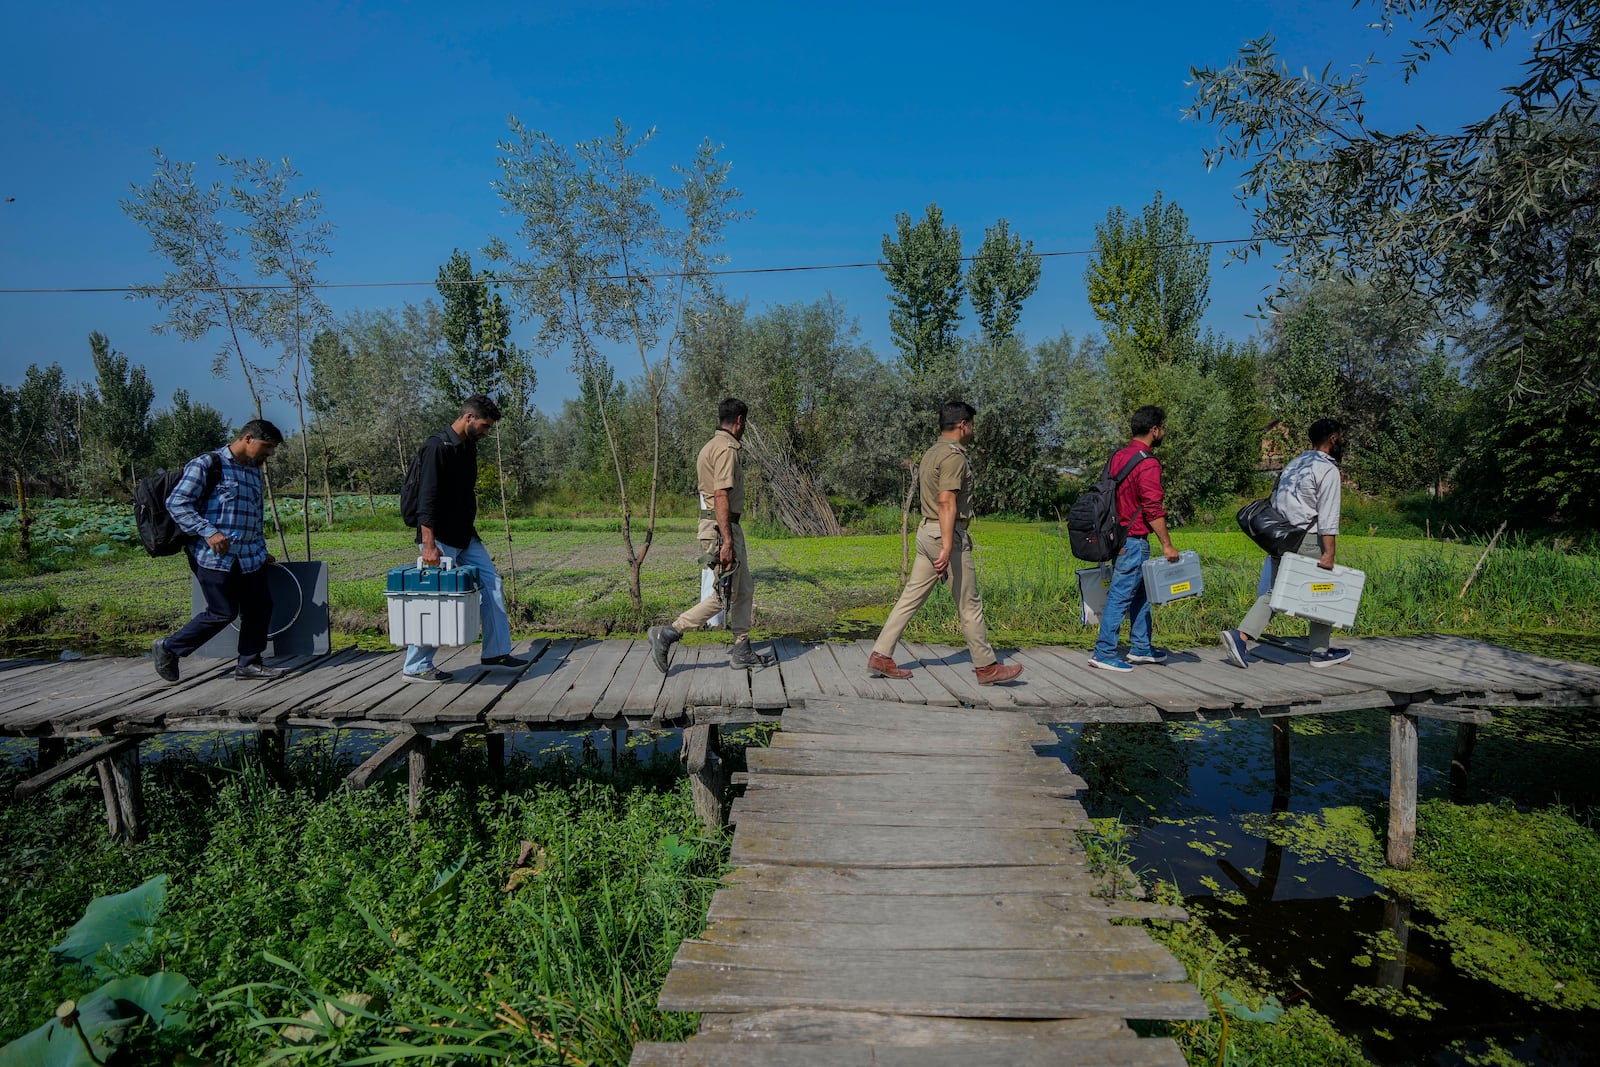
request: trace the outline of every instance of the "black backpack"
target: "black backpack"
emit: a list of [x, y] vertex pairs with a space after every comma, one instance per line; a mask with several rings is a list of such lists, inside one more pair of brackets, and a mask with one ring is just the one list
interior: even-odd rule
[[[137, 531], [147, 553], [156, 557], [177, 554], [197, 538], [183, 530], [173, 519], [167, 509], [166, 500], [181, 480], [185, 467], [171, 471], [161, 470], [137, 481], [134, 492], [134, 514]], [[197, 458], [205, 465], [201, 503], [208, 499], [220, 481], [222, 464], [214, 452], [208, 452]]]
[[1084, 491], [1073, 504], [1067, 515], [1067, 530], [1071, 552], [1076, 557], [1087, 562], [1100, 563], [1115, 559], [1127, 539], [1127, 528], [1119, 520], [1116, 509], [1116, 489], [1139, 464], [1154, 457], [1149, 451], [1140, 451], [1113, 478], [1109, 459], [1099, 481]]
[[415, 528], [419, 526], [420, 467], [423, 455], [432, 441], [440, 435], [436, 434], [428, 438], [413, 457], [407, 469], [400, 493], [399, 503], [402, 520], [408, 527]]

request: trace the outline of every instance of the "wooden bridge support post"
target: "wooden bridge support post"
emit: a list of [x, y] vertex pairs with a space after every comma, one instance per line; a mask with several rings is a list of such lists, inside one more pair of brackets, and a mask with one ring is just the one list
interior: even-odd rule
[[1410, 869], [1415, 838], [1418, 794], [1418, 737], [1416, 717], [1398, 709], [1391, 714], [1390, 725], [1391, 757], [1391, 777], [1387, 842], [1387, 864], [1397, 869]]
[[491, 782], [497, 785], [503, 782], [506, 756], [506, 734], [492, 731], [485, 734], [485, 747], [488, 777]]
[[1478, 723], [1463, 722], [1458, 725], [1450, 772], [1450, 785], [1453, 797], [1463, 792], [1467, 786], [1473, 752], [1478, 734]]
[[689, 774], [692, 794], [697, 814], [710, 832], [717, 832], [725, 826], [722, 803], [725, 786], [722, 764], [715, 750], [718, 738], [716, 724], [689, 726], [683, 730], [683, 755]]
[[626, 728], [620, 729], [612, 728], [611, 733], [611, 769], [614, 775], [618, 771], [621, 751], [626, 749], [629, 732]]
[[95, 766], [101, 787], [108, 827], [108, 833], [113, 840], [121, 840], [123, 836], [123, 827], [120, 805], [118, 801], [116, 785], [107, 761], [99, 761]]
[[56, 737], [40, 737], [37, 743], [36, 772], [41, 772], [47, 770], [65, 759], [66, 742], [64, 738]]
[[1273, 789], [1274, 811], [1280, 810], [1276, 804], [1281, 800], [1286, 805], [1291, 789], [1291, 768], [1290, 729], [1288, 720], [1284, 718], [1274, 718], [1271, 723], [1274, 767], [1274, 784]]
[[422, 801], [422, 794], [425, 787], [430, 753], [433, 743], [431, 739], [419, 737], [408, 753], [408, 804], [410, 814], [414, 817], [419, 813]]
[[110, 774], [115, 786], [117, 805], [120, 811], [122, 836], [126, 841], [137, 842], [144, 839], [141, 767], [138, 744], [112, 755], [107, 761], [110, 765]]
[[1380, 957], [1377, 980], [1378, 987], [1404, 990], [1409, 945], [1411, 905], [1408, 901], [1385, 900], [1384, 915], [1385, 925], [1393, 937], [1394, 958]]
[[287, 730], [282, 728], [258, 731], [257, 736], [257, 754], [267, 775], [279, 786], [287, 788], [291, 783], [287, 768], [286, 754], [288, 743]]

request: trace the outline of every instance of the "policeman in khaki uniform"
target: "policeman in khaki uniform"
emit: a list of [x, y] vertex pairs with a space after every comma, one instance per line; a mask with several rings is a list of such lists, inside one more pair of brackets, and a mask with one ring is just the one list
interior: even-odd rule
[[940, 414], [940, 438], [923, 455], [920, 466], [920, 491], [923, 520], [916, 537], [917, 552], [909, 579], [876, 642], [868, 660], [869, 676], [908, 679], [913, 672], [899, 667], [892, 657], [898, 640], [915, 612], [923, 605], [937, 583], [947, 579], [980, 686], [1012, 681], [1023, 671], [1019, 664], [1000, 665], [987, 638], [973, 557], [973, 545], [967, 529], [973, 515], [971, 499], [974, 481], [966, 450], [974, 438], [975, 408], [959, 400], [943, 404]]
[[740, 521], [744, 503], [743, 468], [740, 443], [745, 430], [747, 405], [736, 398], [723, 399], [718, 406], [719, 428], [698, 454], [697, 473], [701, 506], [698, 536], [708, 559], [714, 557], [720, 585], [731, 571], [732, 579], [727, 605], [722, 604], [716, 591], [678, 617], [672, 625], [651, 627], [648, 635], [655, 664], [664, 675], [668, 671], [670, 647], [686, 632], [703, 627], [724, 608], [735, 639], [729, 665], [736, 670], [771, 665], [773, 656], [753, 651], [748, 635], [752, 620], [753, 583]]

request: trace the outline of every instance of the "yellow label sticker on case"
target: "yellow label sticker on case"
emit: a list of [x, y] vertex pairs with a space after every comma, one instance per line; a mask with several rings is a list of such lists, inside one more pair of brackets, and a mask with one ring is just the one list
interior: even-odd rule
[[1191, 583], [1184, 582], [1173, 585], [1169, 587], [1169, 592], [1174, 595], [1187, 592], [1191, 589]]
[[1310, 589], [1312, 593], [1318, 593], [1333, 592], [1336, 587], [1334, 583], [1312, 583]]

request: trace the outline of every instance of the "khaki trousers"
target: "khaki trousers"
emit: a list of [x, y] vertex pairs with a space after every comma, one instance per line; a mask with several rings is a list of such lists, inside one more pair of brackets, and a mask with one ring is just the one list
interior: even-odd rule
[[[1264, 563], [1258, 590], [1258, 598], [1238, 627], [1242, 632], [1259, 641], [1267, 628], [1273, 615], [1270, 605], [1270, 593], [1277, 576], [1278, 560], [1269, 557]], [[1309, 622], [1308, 648], [1312, 651], [1325, 651], [1330, 647], [1332, 627], [1326, 623]], [[1308, 532], [1302, 542], [1297, 554], [1319, 560], [1322, 555], [1321, 534]]]
[[[996, 663], [996, 656], [987, 638], [981, 598], [978, 592], [971, 537], [966, 531], [957, 528], [948, 566], [950, 591], [962, 630], [966, 638], [974, 667], [980, 668]], [[891, 612], [874, 646], [874, 652], [893, 657], [897, 643], [909, 622], [931, 594], [940, 579], [933, 563], [942, 549], [942, 536], [937, 522], [923, 522], [916, 536], [916, 553], [908, 582]]]
[[[750, 570], [742, 528], [737, 524], [732, 524], [732, 536], [736, 563], [728, 613], [729, 628], [736, 637], [747, 635], [751, 627], [753, 614], [753, 578]], [[704, 627], [709, 620], [724, 609], [715, 592], [685, 612], [673, 624], [673, 630], [684, 633]], [[717, 541], [702, 539], [700, 543], [704, 552], [711, 552], [716, 548]]]

